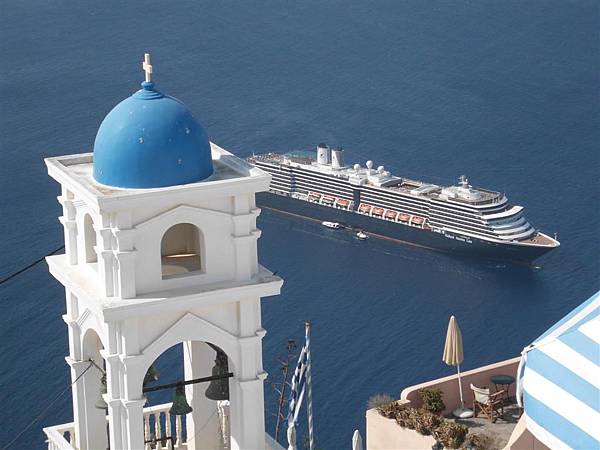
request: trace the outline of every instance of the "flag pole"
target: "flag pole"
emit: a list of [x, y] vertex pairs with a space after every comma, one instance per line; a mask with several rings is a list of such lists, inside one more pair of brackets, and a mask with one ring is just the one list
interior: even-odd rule
[[312, 403], [312, 393], [311, 370], [312, 361], [311, 361], [310, 338], [310, 322], [306, 320], [305, 325], [305, 335], [307, 355], [306, 381], [308, 397], [307, 398], [307, 412], [308, 420], [309, 438], [310, 450], [314, 450], [314, 437], [313, 426]]

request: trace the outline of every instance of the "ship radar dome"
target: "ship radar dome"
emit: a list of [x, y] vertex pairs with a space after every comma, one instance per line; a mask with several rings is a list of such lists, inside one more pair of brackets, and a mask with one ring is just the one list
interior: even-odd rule
[[93, 152], [93, 176], [99, 183], [120, 188], [155, 188], [186, 184], [200, 181], [210, 176], [213, 172], [210, 142], [202, 126], [182, 102], [156, 90], [152, 78], [152, 66], [150, 62], [150, 55], [146, 54], [143, 64], [145, 79], [141, 89], [115, 106], [103, 120], [96, 135]]

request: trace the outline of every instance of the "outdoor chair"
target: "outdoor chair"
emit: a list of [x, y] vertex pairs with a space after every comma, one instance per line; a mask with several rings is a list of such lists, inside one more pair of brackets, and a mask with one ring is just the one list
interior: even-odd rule
[[488, 418], [494, 423], [498, 417], [502, 417], [504, 414], [503, 406], [504, 402], [503, 396], [505, 391], [501, 390], [494, 393], [490, 393], [490, 389], [477, 387], [472, 384], [469, 386], [473, 392], [473, 407], [474, 417], [477, 417], [479, 407], [480, 412]]

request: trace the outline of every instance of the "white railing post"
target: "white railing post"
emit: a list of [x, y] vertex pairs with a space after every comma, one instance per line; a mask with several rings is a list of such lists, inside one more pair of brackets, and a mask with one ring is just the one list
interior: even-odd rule
[[177, 414], [176, 419], [176, 444], [175, 448], [177, 449], [181, 449], [183, 444], [182, 439], [182, 423], [181, 416]]
[[163, 446], [159, 443], [162, 437], [161, 421], [160, 420], [161, 412], [159, 411], [155, 413], [154, 412], [155, 426], [155, 438], [157, 442], [157, 448], [161, 448]]
[[145, 412], [143, 416], [144, 424], [144, 442], [145, 440], [144, 449], [147, 450], [151, 450], [151, 448], [150, 443], [146, 442], [150, 440], [150, 415], [146, 413]]
[[165, 412], [165, 435], [170, 438], [167, 442], [167, 449], [169, 450], [173, 450], [173, 438], [171, 430], [171, 418], [169, 412]]

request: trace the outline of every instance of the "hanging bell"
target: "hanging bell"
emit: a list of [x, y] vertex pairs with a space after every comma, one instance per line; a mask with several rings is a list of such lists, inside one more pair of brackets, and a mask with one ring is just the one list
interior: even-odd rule
[[184, 386], [177, 386], [171, 408], [170, 407], [169, 413], [173, 415], [185, 415], [193, 411], [186, 399]]
[[107, 385], [106, 376], [104, 373], [101, 378], [101, 382], [98, 394], [98, 397], [95, 404], [95, 407], [99, 409], [106, 409], [109, 407], [104, 399], [104, 394], [108, 393], [107, 392]]
[[[223, 400], [229, 400], [229, 381], [227, 377], [211, 381], [205, 392], [205, 396], [209, 399], [218, 401]], [[216, 355], [215, 364], [212, 369], [212, 376], [220, 375], [224, 375], [228, 374], [228, 359], [226, 354], [218, 347], [211, 345], [216, 351]]]
[[158, 380], [160, 374], [153, 364], [149, 367], [149, 368], [145, 375], [143, 382], [143, 386], [145, 386], [150, 383]]

